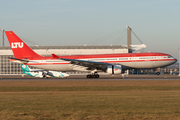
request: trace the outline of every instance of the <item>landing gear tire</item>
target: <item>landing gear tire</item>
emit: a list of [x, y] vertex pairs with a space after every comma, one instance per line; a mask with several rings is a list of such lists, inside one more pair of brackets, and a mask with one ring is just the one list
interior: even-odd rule
[[42, 77], [46, 79], [47, 78], [46, 75], [42, 75], [44, 76]]
[[91, 75], [87, 75], [87, 78], [92, 78], [92, 76]]
[[160, 72], [157, 72], [156, 75], [160, 75]]
[[96, 74], [93, 75], [90, 74], [85, 77], [90, 78], [99, 78], [99, 76], [100, 75]]
[[94, 78], [99, 78], [99, 75], [97, 74], [93, 75], [96, 77]]

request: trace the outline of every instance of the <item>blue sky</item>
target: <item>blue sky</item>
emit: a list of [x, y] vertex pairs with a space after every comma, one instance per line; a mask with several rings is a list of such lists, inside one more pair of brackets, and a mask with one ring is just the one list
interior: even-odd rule
[[[180, 43], [180, 6], [179, 8], [180, 2], [179, 0], [151, 0], [147, 1], [143, 0], [7, 0], [9, 1], [2, 0], [0, 6], [0, 29], [11, 30], [15, 32], [19, 36], [41, 45], [84, 45], [103, 37], [118, 30], [123, 31], [128, 24], [147, 47], [145, 51], [157, 52], [161, 52], [170, 54], [178, 59], [178, 50]], [[115, 38], [111, 38], [108, 42], [100, 43], [96, 44], [112, 44]], [[134, 45], [135, 44], [140, 44], [137, 39], [133, 37], [132, 41]], [[126, 38], [117, 44], [126, 45]], [[8, 45], [7, 40], [4, 44]]]

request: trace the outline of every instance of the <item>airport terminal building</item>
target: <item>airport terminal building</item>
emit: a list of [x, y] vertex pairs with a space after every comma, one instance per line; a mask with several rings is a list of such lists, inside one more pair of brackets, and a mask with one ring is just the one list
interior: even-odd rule
[[[62, 55], [75, 55], [92, 54], [104, 54], [121, 53], [128, 53], [128, 51], [127, 47], [120, 45], [86, 45], [84, 46], [30, 46], [30, 48], [34, 50], [37, 53], [43, 56], [51, 56], [51, 54]], [[1, 60], [0, 67], [0, 75], [23, 75], [22, 70], [19, 63], [15, 63], [10, 61], [9, 58], [14, 57], [13, 54], [12, 50], [11, 50], [10, 46], [1, 46], [0, 49], [0, 62]], [[76, 74], [74, 71], [72, 74]], [[78, 71], [77, 73], [78, 75], [79, 73]], [[70, 74], [72, 73], [68, 73]]]

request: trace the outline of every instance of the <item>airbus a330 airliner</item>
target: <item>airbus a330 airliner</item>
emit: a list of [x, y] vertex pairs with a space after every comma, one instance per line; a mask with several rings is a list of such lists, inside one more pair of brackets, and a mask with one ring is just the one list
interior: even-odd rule
[[92, 78], [90, 77], [99, 78], [99, 76], [96, 72], [105, 72], [111, 74], [120, 74], [124, 73], [125, 70], [132, 69], [149, 69], [168, 66], [176, 62], [177, 60], [170, 55], [169, 54], [159, 53], [132, 53], [110, 54], [104, 54], [82, 55], [78, 55], [58, 56], [52, 53], [52, 56], [42, 56], [36, 53], [30, 48], [12, 31], [7, 31], [5, 32], [9, 42], [15, 58], [11, 58], [10, 60], [16, 62], [26, 65], [42, 69], [57, 71], [80, 71], [87, 72], [91, 73], [87, 75], [87, 78]]

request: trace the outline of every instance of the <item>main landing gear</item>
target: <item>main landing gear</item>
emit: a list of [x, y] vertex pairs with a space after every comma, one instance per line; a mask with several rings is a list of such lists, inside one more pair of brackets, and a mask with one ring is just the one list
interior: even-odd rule
[[42, 79], [47, 78], [49, 78], [45, 75], [43, 75], [39, 77]]
[[99, 78], [99, 74], [89, 74], [88, 73], [87, 78]]

